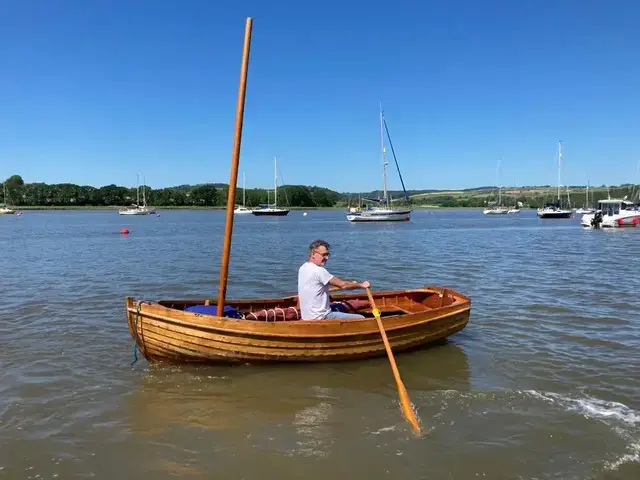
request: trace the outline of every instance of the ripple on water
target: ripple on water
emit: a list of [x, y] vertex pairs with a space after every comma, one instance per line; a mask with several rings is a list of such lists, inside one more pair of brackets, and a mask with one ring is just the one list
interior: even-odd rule
[[[637, 372], [640, 368], [640, 331], [634, 299], [640, 287], [633, 262], [611, 262], [622, 251], [632, 259], [640, 254], [640, 231], [617, 234], [580, 230], [576, 222], [543, 222], [527, 211], [511, 218], [489, 219], [476, 211], [418, 211], [403, 225], [350, 225], [342, 212], [310, 212], [306, 218], [293, 211], [287, 219], [236, 218], [227, 295], [238, 298], [275, 297], [296, 292], [298, 266], [306, 259], [308, 242], [321, 237], [333, 245], [329, 271], [343, 278], [372, 280], [373, 290], [411, 288], [426, 284], [446, 285], [472, 297], [471, 324], [448, 344], [395, 358], [427, 435], [415, 440], [398, 407], [397, 392], [387, 359], [342, 364], [233, 368], [148, 365], [143, 359], [130, 368], [132, 344], [124, 319], [124, 297], [191, 298], [216, 295], [224, 216], [219, 212], [163, 212], [160, 218], [123, 219], [113, 212], [29, 212], [16, 222], [0, 221], [0, 250], [15, 253], [0, 257], [3, 278], [0, 305], [0, 464], [8, 478], [89, 476], [196, 475], [222, 470], [232, 477], [270, 476], [322, 478], [349, 470], [367, 478], [476, 478], [590, 478], [613, 474], [622, 479], [640, 479]], [[133, 233], [125, 238], [116, 233], [124, 224]]]

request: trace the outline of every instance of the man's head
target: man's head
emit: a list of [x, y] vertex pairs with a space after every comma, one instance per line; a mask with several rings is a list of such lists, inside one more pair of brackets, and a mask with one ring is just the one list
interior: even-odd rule
[[321, 266], [325, 265], [330, 255], [330, 247], [328, 243], [322, 240], [316, 240], [309, 245], [309, 261], [317, 265]]

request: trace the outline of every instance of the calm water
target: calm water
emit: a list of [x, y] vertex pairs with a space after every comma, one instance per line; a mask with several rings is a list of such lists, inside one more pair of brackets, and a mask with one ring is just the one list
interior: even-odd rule
[[[307, 243], [321, 237], [333, 245], [329, 269], [345, 279], [371, 280], [373, 289], [411, 288], [427, 284], [447, 285], [472, 297], [471, 324], [447, 344], [397, 357], [400, 371], [427, 435], [414, 439], [399, 409], [395, 385], [387, 360], [312, 365], [217, 367], [156, 366], [141, 358], [132, 368], [132, 342], [125, 324], [124, 298], [127, 294], [148, 299], [216, 296], [224, 213], [208, 211], [161, 211], [160, 217], [121, 217], [115, 212], [26, 212], [23, 217], [0, 217], [0, 478], [170, 478], [343, 478], [347, 471], [353, 478], [640, 479], [640, 321], [638, 317], [640, 230], [585, 231], [573, 220], [539, 220], [532, 210], [508, 217], [485, 217], [478, 211], [418, 211], [408, 224], [350, 225], [342, 212], [293, 212], [286, 218], [236, 217], [228, 293], [230, 297], [273, 297], [295, 293], [297, 266], [305, 260]], [[117, 234], [124, 225], [132, 231], [128, 237]]]

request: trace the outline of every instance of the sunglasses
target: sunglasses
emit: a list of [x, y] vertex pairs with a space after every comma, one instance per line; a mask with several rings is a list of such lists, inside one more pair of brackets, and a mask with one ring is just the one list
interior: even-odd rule
[[329, 252], [323, 253], [316, 251], [312, 252], [320, 255], [321, 255], [321, 256], [326, 258], [330, 257], [331, 254]]

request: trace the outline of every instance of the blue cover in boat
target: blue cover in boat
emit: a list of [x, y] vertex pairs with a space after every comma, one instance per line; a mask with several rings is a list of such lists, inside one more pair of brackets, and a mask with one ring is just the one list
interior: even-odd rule
[[345, 304], [341, 302], [334, 302], [330, 304], [330, 308], [332, 312], [336, 312], [349, 313], [349, 312]]
[[[185, 311], [207, 315], [217, 316], [217, 305], [195, 305], [195, 306], [186, 307]], [[244, 318], [242, 314], [237, 308], [230, 306], [224, 306], [223, 311], [224, 315], [222, 316], [229, 318], [235, 318], [239, 319]]]

